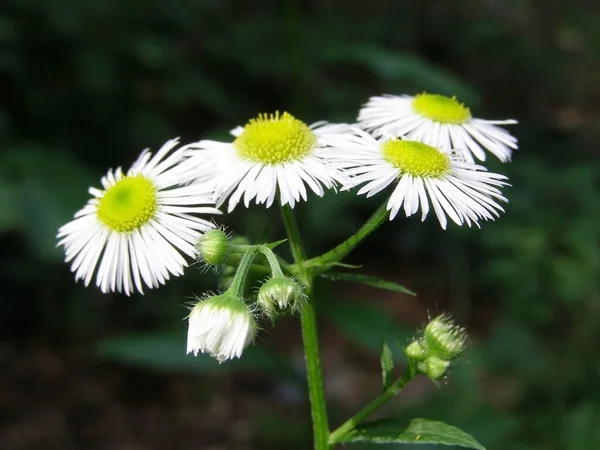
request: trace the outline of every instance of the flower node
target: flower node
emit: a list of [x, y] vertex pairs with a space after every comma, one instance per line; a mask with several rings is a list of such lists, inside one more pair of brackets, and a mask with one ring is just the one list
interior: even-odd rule
[[463, 124], [471, 118], [470, 109], [456, 99], [456, 97], [449, 97], [437, 94], [422, 93], [414, 97], [412, 104], [414, 111], [424, 117], [436, 122], [447, 124]]
[[249, 161], [258, 162], [269, 165], [273, 165], [295, 160], [300, 160], [309, 153], [316, 142], [316, 136], [305, 123], [295, 118], [286, 112], [280, 115], [278, 111], [273, 114], [261, 114], [255, 119], [251, 119], [244, 129], [241, 135], [234, 140], [234, 145], [241, 157]]

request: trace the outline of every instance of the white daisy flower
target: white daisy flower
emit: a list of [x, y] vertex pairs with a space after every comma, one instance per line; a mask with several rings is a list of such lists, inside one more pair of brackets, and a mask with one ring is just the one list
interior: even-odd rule
[[187, 345], [187, 353], [193, 353], [196, 357], [199, 352], [208, 353], [220, 362], [236, 357], [238, 358], [242, 355], [243, 351], [253, 340], [256, 334], [257, 328], [254, 316], [247, 304], [241, 299], [230, 293], [219, 294], [200, 301], [192, 308], [189, 318]]
[[233, 142], [227, 143], [205, 140], [190, 144], [192, 159], [198, 161], [199, 176], [205, 176], [207, 170], [211, 172], [216, 186], [215, 198], [219, 207], [228, 199], [228, 209], [230, 213], [243, 198], [246, 208], [253, 199], [258, 204], [266, 203], [267, 208], [272, 205], [278, 192], [281, 205], [289, 204], [292, 208], [300, 199], [307, 200], [307, 187], [319, 196], [324, 196], [324, 188], [333, 188], [336, 172], [327, 166], [322, 156], [324, 137], [341, 134], [348, 131], [348, 126], [319, 122], [309, 126], [285, 112], [276, 114], [261, 114], [243, 127], [238, 127], [231, 132], [236, 138]]
[[186, 157], [185, 147], [168, 154], [179, 143], [177, 138], [165, 143], [154, 156], [146, 149], [125, 175], [120, 168], [109, 170], [106, 176], [101, 179], [103, 189], [90, 188], [89, 193], [93, 196], [83, 208], [75, 214], [74, 220], [61, 227], [58, 232], [59, 246], [63, 246], [76, 280], [83, 279], [86, 287], [96, 272], [96, 284], [103, 292], [118, 291], [128, 295], [137, 290], [143, 294], [142, 282], [151, 289], [165, 283], [172, 276], [182, 275], [187, 262], [182, 253], [192, 258], [196, 255], [194, 245], [203, 232], [214, 227], [209, 221], [194, 216], [194, 214], [221, 214], [218, 209], [206, 205], [214, 205], [212, 187], [208, 184], [195, 181], [197, 175], [195, 167]]
[[367, 103], [359, 112], [358, 120], [361, 127], [371, 132], [377, 137], [384, 135], [402, 136], [408, 139], [423, 142], [447, 152], [453, 150], [469, 162], [474, 162], [474, 157], [481, 161], [486, 159], [485, 148], [503, 162], [510, 160], [513, 149], [517, 149], [517, 139], [498, 125], [507, 125], [516, 124], [517, 120], [485, 120], [472, 117], [470, 109], [456, 99], [436, 94], [423, 93], [416, 96], [395, 96], [371, 97]]
[[431, 205], [443, 229], [447, 226], [447, 216], [458, 225], [476, 223], [481, 219], [493, 220], [503, 208], [497, 203], [507, 201], [501, 194], [498, 188], [507, 185], [505, 176], [488, 172], [481, 166], [466, 162], [453, 153], [446, 154], [433, 147], [423, 143], [395, 138], [382, 138], [378, 140], [360, 129], [355, 129], [355, 134], [330, 139], [326, 142], [332, 146], [327, 155], [332, 165], [340, 169], [346, 178], [343, 189], [346, 190], [363, 184], [358, 193], [372, 196], [394, 183], [395, 187], [387, 203], [387, 209], [390, 213], [391, 221], [403, 207], [407, 218], [421, 209], [422, 221], [427, 215]]

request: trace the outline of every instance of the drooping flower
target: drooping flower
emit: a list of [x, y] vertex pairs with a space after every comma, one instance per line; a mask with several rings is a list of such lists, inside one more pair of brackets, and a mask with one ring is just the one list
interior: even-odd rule
[[362, 185], [357, 194], [374, 195], [391, 185], [395, 186], [387, 204], [391, 221], [403, 207], [407, 218], [421, 209], [422, 221], [426, 218], [431, 205], [441, 225], [445, 230], [448, 217], [458, 225], [476, 223], [480, 220], [493, 220], [503, 208], [497, 203], [506, 201], [498, 188], [507, 184], [503, 175], [488, 172], [485, 168], [465, 161], [453, 153], [447, 154], [429, 145], [420, 142], [393, 138], [384, 138], [376, 139], [361, 129], [354, 129], [354, 135], [347, 134], [326, 140], [332, 146], [327, 153], [327, 158], [334, 167], [340, 170], [341, 176], [345, 178], [343, 190], [347, 190]]
[[203, 140], [189, 145], [192, 160], [198, 161], [199, 174], [204, 177], [209, 170], [216, 187], [215, 197], [219, 207], [228, 199], [228, 211], [231, 212], [242, 199], [247, 208], [253, 199], [257, 204], [265, 204], [270, 208], [278, 194], [281, 205], [289, 204], [292, 208], [301, 199], [306, 200], [308, 188], [321, 197], [325, 189], [334, 188], [336, 172], [326, 165], [322, 157], [324, 137], [342, 134], [348, 130], [346, 125], [319, 122], [309, 126], [288, 113], [276, 114], [261, 114], [243, 127], [238, 127], [231, 132], [236, 139], [230, 143]]
[[215, 295], [199, 301], [191, 310], [189, 317], [187, 345], [187, 354], [192, 353], [196, 356], [200, 353], [208, 353], [220, 362], [234, 358], [238, 358], [242, 355], [243, 351], [254, 339], [257, 329], [256, 321], [252, 312], [246, 303], [231, 292], [227, 292], [220, 295]]
[[468, 162], [474, 162], [474, 157], [481, 161], [486, 159], [485, 148], [503, 162], [509, 161], [513, 150], [517, 148], [517, 139], [504, 129], [498, 126], [516, 124], [516, 120], [486, 120], [473, 117], [469, 108], [455, 98], [436, 94], [423, 93], [416, 96], [372, 96], [359, 112], [358, 120], [361, 127], [373, 133], [375, 137], [384, 136], [401, 136], [407, 139], [422, 142], [447, 152], [454, 151]]
[[183, 255], [193, 258], [195, 254], [194, 245], [203, 232], [214, 227], [210, 222], [195, 215], [221, 214], [214, 206], [212, 185], [196, 180], [195, 166], [186, 158], [186, 151], [183, 147], [171, 152], [178, 145], [178, 138], [165, 143], [154, 156], [147, 149], [142, 153], [125, 175], [120, 168], [109, 170], [101, 180], [102, 189], [90, 188], [89, 193], [93, 196], [81, 210], [76, 213], [73, 220], [60, 228], [58, 232], [58, 246], [63, 246], [76, 280], [83, 279], [86, 287], [96, 273], [96, 285], [104, 292], [118, 291], [129, 295], [136, 290], [143, 294], [143, 284], [152, 289], [166, 282], [172, 276], [180, 276], [188, 263]]

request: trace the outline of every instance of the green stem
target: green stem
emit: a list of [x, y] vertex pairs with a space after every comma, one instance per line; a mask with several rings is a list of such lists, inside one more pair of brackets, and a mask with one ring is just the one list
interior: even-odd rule
[[404, 387], [415, 375], [415, 371], [413, 367], [409, 366], [401, 377], [397, 380], [377, 397], [369, 403], [360, 411], [331, 433], [329, 439], [329, 444], [332, 445], [336, 443], [348, 433], [354, 429], [370, 415], [375, 411], [386, 403], [400, 392]]
[[268, 246], [264, 245], [259, 245], [258, 249], [265, 257], [270, 267], [271, 272], [273, 277], [279, 277], [284, 275], [281, 268], [277, 257], [274, 253]]
[[[268, 265], [256, 263], [253, 263], [250, 268], [250, 270], [256, 273], [263, 275], [269, 275], [271, 272], [270, 268]], [[243, 258], [244, 257], [237, 253], [235, 254], [229, 254], [226, 259], [225, 264], [229, 266], [235, 267], [239, 266]]]
[[305, 262], [308, 267], [318, 267], [329, 263], [338, 262], [342, 260], [364, 239], [380, 227], [388, 219], [389, 214], [386, 208], [387, 202], [386, 200], [356, 233], [340, 244], [329, 251], [321, 255]]
[[238, 266], [234, 277], [230, 286], [228, 290], [232, 292], [239, 298], [243, 298], [245, 284], [248, 272], [249, 272], [252, 266], [252, 263], [256, 255], [257, 247], [250, 247], [244, 254]]
[[303, 247], [299, 230], [292, 209], [289, 205], [281, 206], [281, 213], [284, 224], [295, 263], [301, 266], [306, 257]]
[[294, 260], [299, 269], [299, 273], [305, 286], [305, 292], [309, 300], [301, 310], [301, 324], [308, 381], [308, 387], [314, 438], [314, 450], [328, 450], [329, 430], [321, 370], [321, 366], [318, 343], [316, 315], [314, 301], [311, 295], [312, 280], [311, 275], [307, 273], [304, 267], [305, 255], [296, 221], [291, 208], [287, 205], [281, 207], [281, 213], [288, 237]]

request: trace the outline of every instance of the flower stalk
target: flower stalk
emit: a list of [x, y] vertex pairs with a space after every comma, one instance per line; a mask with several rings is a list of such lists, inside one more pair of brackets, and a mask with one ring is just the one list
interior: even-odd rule
[[314, 300], [311, 295], [312, 280], [311, 276], [305, 269], [305, 255], [298, 227], [292, 209], [286, 205], [281, 207], [281, 214], [288, 237], [294, 261], [298, 267], [308, 300], [301, 309], [300, 315], [307, 374], [310, 405], [313, 426], [314, 444], [314, 450], [328, 450], [329, 429], [324, 392], [318, 343], [316, 314]]

